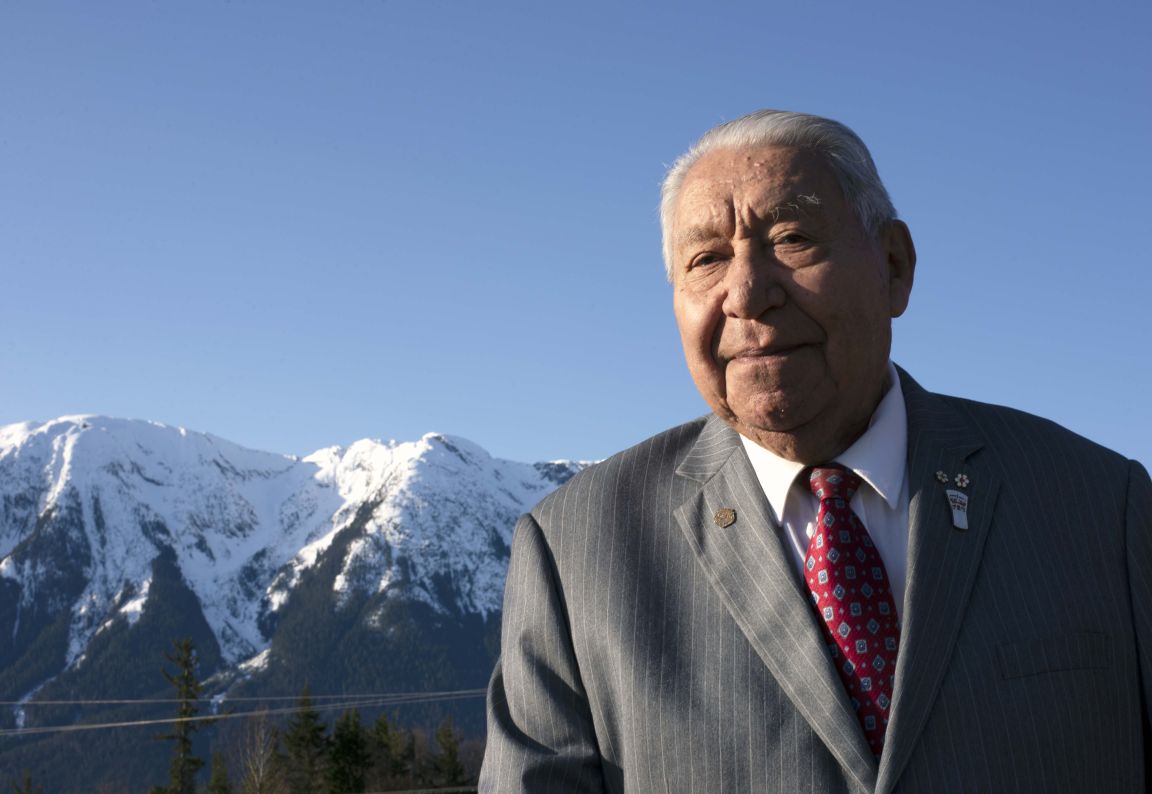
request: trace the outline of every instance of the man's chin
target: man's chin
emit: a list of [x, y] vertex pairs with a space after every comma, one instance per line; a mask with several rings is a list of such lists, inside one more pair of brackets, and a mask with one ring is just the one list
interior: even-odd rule
[[810, 400], [799, 404], [787, 405], [774, 404], [770, 407], [761, 406], [754, 410], [730, 411], [727, 415], [720, 414], [733, 429], [782, 458], [812, 464], [824, 462], [826, 457], [840, 451], [831, 448], [829, 434], [820, 419], [821, 413], [814, 409], [816, 401]]
[[792, 434], [801, 432], [819, 416], [819, 407], [816, 400], [796, 397], [788, 399], [773, 399], [761, 398], [753, 401], [749, 404], [738, 404], [730, 406], [732, 421], [750, 431], [775, 434]]

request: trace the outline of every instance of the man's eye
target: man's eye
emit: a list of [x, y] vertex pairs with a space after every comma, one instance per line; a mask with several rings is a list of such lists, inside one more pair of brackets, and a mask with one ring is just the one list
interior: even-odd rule
[[704, 253], [698, 255], [692, 259], [689, 265], [690, 270], [715, 264], [721, 261], [721, 257], [713, 253]]
[[808, 243], [809, 239], [803, 234], [796, 232], [791, 232], [780, 236], [773, 239], [773, 245], [795, 245]]

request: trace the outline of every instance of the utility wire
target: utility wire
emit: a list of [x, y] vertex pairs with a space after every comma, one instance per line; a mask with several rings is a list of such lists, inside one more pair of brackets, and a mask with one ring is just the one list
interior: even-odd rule
[[309, 708], [318, 711], [332, 711], [357, 707], [372, 707], [411, 703], [438, 702], [463, 699], [482, 695], [485, 690], [461, 690], [454, 692], [434, 693], [417, 697], [391, 697], [330, 703], [316, 704], [306, 707], [301, 706], [242, 712], [227, 712], [215, 715], [200, 715], [189, 717], [162, 718], [142, 720], [49, 726], [34, 726], [26, 728], [0, 729], [0, 737], [29, 736], [50, 733], [66, 733], [117, 728], [173, 724], [183, 722], [213, 722], [218, 720], [298, 713]]
[[477, 791], [477, 786], [473, 786], [423, 789], [381, 792], [364, 792], [364, 794], [469, 794]]
[[[481, 688], [459, 690], [329, 695], [309, 695], [309, 699], [313, 701], [321, 700], [394, 699], [401, 703], [405, 698], [417, 698], [450, 695], [464, 697], [483, 696], [487, 690]], [[143, 698], [135, 699], [120, 699], [37, 700], [31, 701], [0, 701], [0, 706], [15, 706], [22, 707], [40, 705], [117, 705], [140, 704], [168, 704], [184, 702], [177, 698]], [[197, 698], [196, 703], [220, 703], [292, 701], [300, 701], [301, 695], [291, 696], [243, 697]]]

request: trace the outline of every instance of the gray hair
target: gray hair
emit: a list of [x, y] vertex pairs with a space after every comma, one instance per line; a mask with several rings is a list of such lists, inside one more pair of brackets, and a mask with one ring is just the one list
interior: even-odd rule
[[704, 154], [721, 149], [735, 149], [760, 146], [785, 146], [812, 150], [823, 156], [838, 182], [845, 197], [866, 229], [874, 235], [887, 223], [897, 217], [895, 209], [881, 180], [869, 151], [861, 139], [848, 127], [834, 120], [808, 114], [768, 109], [754, 112], [710, 129], [684, 154], [670, 168], [662, 184], [660, 211], [665, 267], [670, 279], [672, 270], [671, 222], [679, 191], [689, 170]]

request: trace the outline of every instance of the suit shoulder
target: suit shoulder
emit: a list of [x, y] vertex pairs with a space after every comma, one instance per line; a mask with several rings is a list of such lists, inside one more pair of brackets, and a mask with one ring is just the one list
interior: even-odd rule
[[542, 500], [530, 513], [537, 518], [552, 513], [565, 503], [575, 499], [585, 504], [617, 494], [637, 494], [670, 480], [676, 468], [698, 438], [707, 420], [705, 416], [661, 432], [581, 471]]
[[1034, 462], [1038, 456], [1051, 455], [1083, 461], [1085, 465], [1128, 466], [1130, 462], [1126, 457], [1051, 420], [1014, 408], [958, 397], [937, 395], [967, 417], [987, 441], [1002, 451], [1015, 451]]

